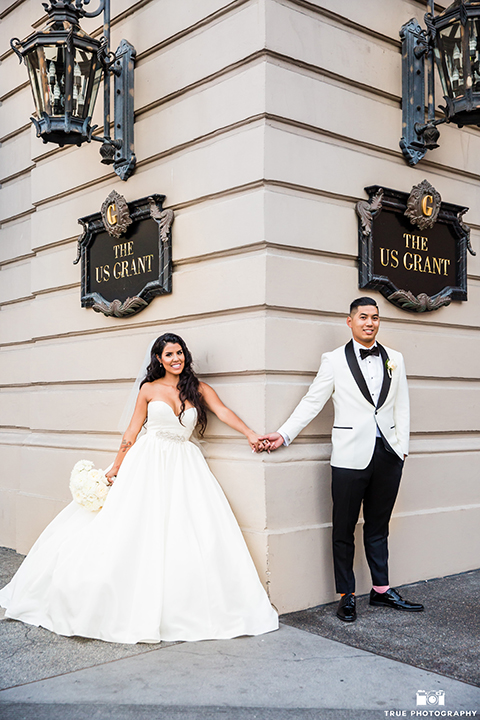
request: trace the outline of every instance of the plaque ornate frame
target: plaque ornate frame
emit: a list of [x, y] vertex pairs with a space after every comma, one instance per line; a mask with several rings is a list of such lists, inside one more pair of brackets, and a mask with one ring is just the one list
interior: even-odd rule
[[[170, 209], [163, 209], [164, 195], [156, 194], [128, 203], [123, 210], [122, 234], [128, 227], [127, 216], [133, 222], [144, 220], [151, 218], [158, 224], [159, 278], [149, 282], [134, 296], [122, 301], [115, 299], [110, 302], [97, 292], [88, 293], [89, 274], [90, 270], [88, 252], [97, 234], [105, 231], [109, 232], [109, 225], [103, 219], [107, 206], [113, 201], [117, 202], [118, 198], [124, 199], [113, 191], [104, 202], [100, 212], [77, 219], [84, 229], [78, 239], [78, 250], [74, 265], [81, 261], [81, 307], [91, 307], [96, 311], [110, 317], [125, 317], [138, 313], [146, 307], [155, 296], [172, 293], [172, 271], [171, 228], [174, 218], [174, 212]], [[115, 233], [113, 237], [121, 237]]]
[[[388, 276], [374, 274], [373, 222], [383, 208], [389, 208], [407, 215], [408, 202], [412, 208], [422, 184], [413, 188], [411, 194], [375, 185], [364, 188], [370, 199], [359, 201], [355, 207], [359, 220], [359, 288], [378, 290], [388, 300], [401, 309], [417, 312], [433, 311], [450, 304], [451, 300], [467, 300], [467, 249], [472, 255], [476, 254], [470, 243], [470, 229], [461, 219], [469, 208], [444, 202], [438, 203], [436, 219], [449, 224], [453, 229], [456, 239], [457, 263], [457, 286], [447, 286], [433, 296], [421, 292], [417, 297], [411, 292], [397, 287]], [[429, 193], [435, 189], [428, 184]]]

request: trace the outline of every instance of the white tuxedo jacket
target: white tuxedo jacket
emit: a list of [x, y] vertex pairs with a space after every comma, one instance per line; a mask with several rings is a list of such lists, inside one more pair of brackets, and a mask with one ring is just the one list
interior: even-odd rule
[[[286, 422], [278, 429], [291, 442], [320, 411], [331, 396], [334, 404], [334, 423], [332, 433], [332, 448], [331, 464], [336, 467], [355, 469], [364, 469], [370, 463], [375, 447], [377, 426], [390, 447], [402, 460], [408, 454], [409, 432], [409, 396], [403, 357], [399, 352], [379, 345], [384, 368], [384, 378], [377, 406], [375, 407], [356, 357], [352, 340], [346, 345], [323, 355], [320, 368], [308, 391]], [[388, 359], [396, 366], [389, 373], [386, 366]]]

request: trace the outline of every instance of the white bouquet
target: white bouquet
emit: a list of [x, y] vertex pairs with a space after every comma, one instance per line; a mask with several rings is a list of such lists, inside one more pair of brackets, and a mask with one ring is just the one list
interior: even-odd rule
[[105, 502], [109, 489], [108, 481], [103, 470], [95, 469], [93, 462], [82, 460], [75, 464], [71, 474], [69, 486], [74, 500], [79, 504], [91, 511], [95, 512], [101, 509]]

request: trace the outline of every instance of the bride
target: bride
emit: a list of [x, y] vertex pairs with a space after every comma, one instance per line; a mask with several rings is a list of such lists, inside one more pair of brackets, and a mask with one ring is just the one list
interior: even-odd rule
[[[226, 498], [199, 450], [190, 438], [197, 424], [202, 435], [207, 423], [206, 408], [213, 412], [219, 419], [246, 436], [254, 452], [263, 449], [257, 435], [223, 404], [213, 389], [194, 375], [191, 354], [181, 337], [168, 332], [154, 341], [145, 378], [141, 384], [133, 415], [112, 468], [106, 473], [112, 486], [103, 508], [95, 514], [72, 501], [50, 524], [36, 542], [11, 582], [0, 591], [0, 605], [6, 608], [6, 616], [68, 636], [81, 636], [122, 643], [223, 639], [268, 632], [278, 628], [278, 618], [262, 586], [240, 530]], [[137, 438], [146, 420], [146, 432]]]

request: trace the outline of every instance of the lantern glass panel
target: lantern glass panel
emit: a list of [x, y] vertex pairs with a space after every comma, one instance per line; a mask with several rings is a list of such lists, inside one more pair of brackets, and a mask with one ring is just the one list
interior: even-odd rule
[[92, 116], [102, 74], [102, 67], [98, 60], [96, 53], [83, 49], [75, 48], [73, 76], [72, 115], [84, 119]]
[[472, 88], [474, 92], [480, 92], [480, 20], [477, 18], [469, 21], [469, 55], [472, 80]]
[[[463, 28], [459, 22], [456, 22], [440, 30], [440, 46], [435, 49], [438, 64], [441, 68], [442, 56], [443, 53], [445, 65], [447, 75], [446, 79], [440, 72], [444, 94], [454, 99], [465, 94], [465, 82], [462, 43], [463, 32]], [[441, 52], [443, 46], [443, 52]]]
[[64, 114], [65, 102], [65, 49], [63, 45], [47, 46], [38, 47], [29, 52], [26, 58], [36, 110], [39, 116], [45, 113], [51, 116]]

